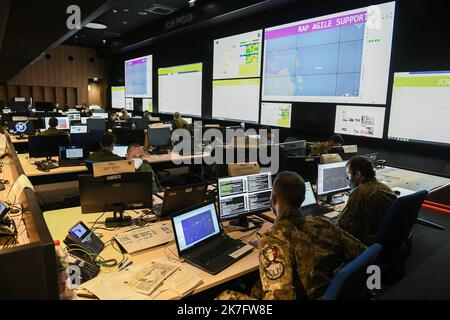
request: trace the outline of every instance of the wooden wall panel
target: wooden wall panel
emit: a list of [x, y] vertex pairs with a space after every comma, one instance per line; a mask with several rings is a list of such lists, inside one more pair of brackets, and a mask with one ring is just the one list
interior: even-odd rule
[[8, 93], [7, 86], [3, 84], [0, 84], [0, 101], [4, 101], [2, 102], [6, 105], [8, 101]]
[[45, 102], [44, 95], [44, 87], [39, 87], [36, 86], [32, 87], [32, 92], [33, 102]]
[[29, 102], [29, 99], [32, 95], [32, 88], [29, 86], [20, 86], [19, 89], [19, 96], [21, 97], [25, 97]]
[[15, 85], [9, 85], [7, 86], [8, 94], [8, 102], [10, 102], [14, 97], [18, 97], [19, 95], [19, 88]]
[[66, 98], [68, 106], [73, 106], [77, 105], [77, 89], [75, 88], [66, 88]]
[[44, 90], [44, 98], [45, 102], [51, 102], [55, 103], [56, 102], [55, 97], [55, 88], [51, 87], [45, 87]]
[[[110, 61], [102, 58], [98, 58], [95, 49], [62, 45], [49, 52], [51, 59], [48, 59], [43, 56], [40, 60], [24, 69], [12, 78], [7, 84], [9, 85], [37, 87], [72, 88], [76, 88], [76, 104], [88, 103], [89, 96], [88, 91], [88, 79], [96, 77], [102, 80], [107, 84], [110, 83], [109, 79]], [[69, 56], [73, 56], [73, 61], [69, 61]], [[89, 62], [92, 57], [95, 62]], [[53, 94], [53, 99], [57, 98]], [[102, 96], [106, 95], [103, 92]]]
[[61, 107], [65, 106], [66, 102], [66, 92], [65, 88], [64, 88], [59, 87], [55, 88], [55, 94], [56, 92], [55, 99], [56, 103], [58, 103]]

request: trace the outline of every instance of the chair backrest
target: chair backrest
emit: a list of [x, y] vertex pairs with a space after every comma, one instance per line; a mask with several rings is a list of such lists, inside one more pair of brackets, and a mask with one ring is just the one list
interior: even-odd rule
[[412, 228], [416, 220], [421, 207], [428, 193], [426, 190], [398, 198], [392, 204], [380, 228], [377, 241], [376, 242], [383, 245], [384, 250], [390, 250], [390, 248], [397, 248], [409, 238]]
[[323, 298], [325, 300], [363, 300], [367, 291], [367, 277], [368, 279], [367, 268], [376, 260], [382, 249], [382, 245], [376, 243], [371, 246], [359, 256], [344, 267], [336, 274], [329, 286]]

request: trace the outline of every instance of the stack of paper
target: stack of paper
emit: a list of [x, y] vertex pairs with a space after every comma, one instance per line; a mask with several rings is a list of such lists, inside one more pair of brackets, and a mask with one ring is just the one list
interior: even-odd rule
[[174, 237], [172, 229], [170, 225], [166, 223], [157, 224], [149, 226], [130, 231], [120, 234], [114, 236], [114, 238], [128, 253], [132, 253], [147, 249], [172, 241]]

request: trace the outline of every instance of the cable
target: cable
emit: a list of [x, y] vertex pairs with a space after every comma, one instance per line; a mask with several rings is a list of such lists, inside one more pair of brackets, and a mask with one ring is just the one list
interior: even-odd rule
[[[176, 240], [173, 240], [167, 244], [164, 248], [164, 252], [168, 260], [173, 263], [183, 263], [184, 261], [184, 259], [177, 257], [176, 256], [176, 255], [173, 251], [173, 250], [168, 247]], [[171, 254], [175, 256], [176, 257], [175, 258], [171, 257], [167, 254], [166, 250], [169, 250]]]

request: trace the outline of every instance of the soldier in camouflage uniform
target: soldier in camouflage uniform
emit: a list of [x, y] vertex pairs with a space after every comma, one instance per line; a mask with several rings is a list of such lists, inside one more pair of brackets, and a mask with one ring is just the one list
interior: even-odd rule
[[126, 159], [135, 161], [136, 172], [152, 172], [153, 178], [153, 182], [152, 189], [154, 193], [161, 192], [163, 191], [163, 189], [157, 175], [154, 171], [151, 165], [148, 161], [143, 159], [144, 157], [144, 152], [142, 147], [139, 144], [136, 143], [129, 145], [127, 150]]
[[277, 217], [271, 229], [263, 235], [259, 242], [259, 264], [260, 282], [255, 285], [251, 292], [251, 296], [232, 291], [226, 291], [216, 298], [220, 300], [231, 299], [277, 299], [281, 300], [302, 299], [318, 299], [322, 297], [331, 280], [341, 267], [357, 257], [365, 250], [365, 246], [359, 241], [335, 226], [324, 218], [303, 216], [299, 208], [304, 200], [305, 194], [305, 187], [303, 179], [297, 174], [292, 172], [285, 172], [280, 174], [273, 184], [272, 198], [273, 210]]
[[309, 142], [307, 143], [307, 147], [309, 151], [309, 155], [312, 156], [320, 156], [323, 154], [328, 154], [330, 148], [336, 146], [342, 146], [344, 143], [343, 137], [337, 134], [331, 137], [326, 141], [321, 143], [319, 142]]
[[376, 178], [376, 174], [372, 163], [368, 158], [361, 156], [356, 156], [349, 161], [347, 165], [347, 175], [353, 190], [351, 193], [346, 206], [339, 217], [338, 226], [360, 240], [368, 246], [372, 245], [376, 239], [381, 225], [392, 203], [396, 198], [394, 192], [386, 185], [380, 182]]

